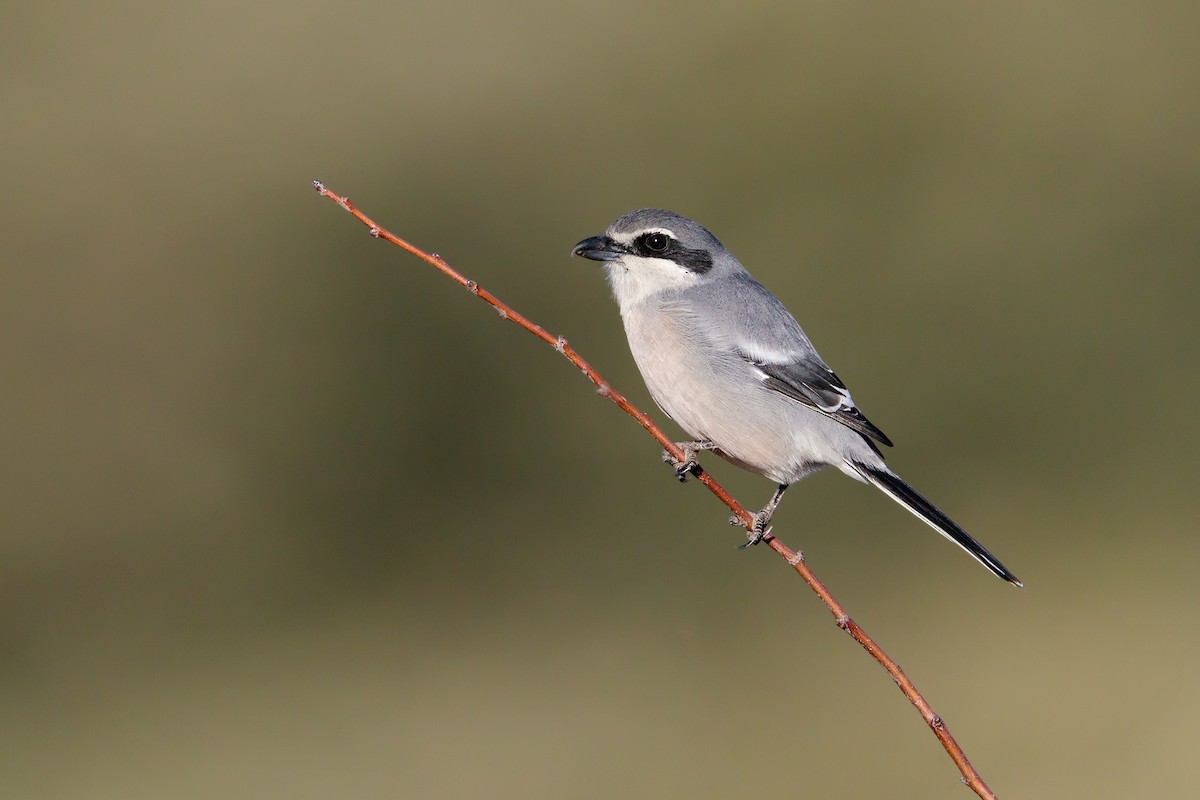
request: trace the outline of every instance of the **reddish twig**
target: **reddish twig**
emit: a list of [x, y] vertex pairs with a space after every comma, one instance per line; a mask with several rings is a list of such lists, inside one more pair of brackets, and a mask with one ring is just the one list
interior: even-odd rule
[[[609, 385], [591, 365], [569, 346], [565, 338], [551, 334], [454, 269], [438, 254], [425, 252], [381, 227], [355, 207], [348, 198], [336, 195], [317, 180], [312, 183], [318, 193], [331, 199], [369, 228], [371, 236], [386, 240], [428, 263], [497, 310], [501, 317], [516, 324], [551, 346], [579, 369], [596, 387], [599, 394], [608, 398], [633, 418], [668, 452], [678, 461], [685, 461], [685, 454], [650, 418]], [[905, 696], [916, 708], [961, 772], [963, 782], [984, 800], [995, 800], [995, 795], [974, 768], [948, 729], [897, 663], [857, 624], [810, 569], [800, 551], [792, 551], [768, 530], [761, 540], [788, 562], [818, 596], [833, 616], [836, 625], [857, 641], [889, 674]], [[696, 469], [695, 476], [742, 521], [748, 532], [752, 530], [754, 520], [750, 512], [703, 469]]]

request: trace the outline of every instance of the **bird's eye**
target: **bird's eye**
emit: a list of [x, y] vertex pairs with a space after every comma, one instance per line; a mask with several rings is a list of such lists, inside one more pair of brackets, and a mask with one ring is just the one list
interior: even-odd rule
[[668, 248], [670, 239], [666, 234], [660, 233], [650, 233], [645, 235], [642, 239], [645, 249], [654, 253], [664, 253]]

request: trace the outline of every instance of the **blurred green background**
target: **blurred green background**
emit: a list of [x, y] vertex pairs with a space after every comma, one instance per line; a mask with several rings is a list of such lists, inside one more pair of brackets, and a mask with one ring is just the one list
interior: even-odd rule
[[[1029, 587], [1007, 587], [878, 493], [830, 472], [808, 479], [784, 501], [775, 529], [909, 672], [1000, 796], [1028, 798], [1167, 797], [1187, 794], [1198, 737], [1196, 414], [1200, 175], [1200, 8], [1195, 4], [766, 4], [208, 3], [185, 7], [137, 2], [7, 5], [4, 11], [0, 311], [0, 795], [6, 798], [968, 797], [952, 764], [885, 674], [834, 625], [808, 589], [766, 548], [740, 553], [722, 508], [700, 486], [674, 484], [653, 443], [555, 355], [418, 261], [379, 242], [309, 185], [320, 178], [394, 231], [449, 261], [576, 347], [637, 403], [653, 408], [628, 355], [615, 306], [594, 263], [568, 257], [572, 245], [636, 206], [666, 206], [705, 222], [795, 313], [869, 416], [898, 443], [888, 462], [995, 551]], [[712, 470], [749, 505], [762, 504], [772, 485], [718, 462]]]

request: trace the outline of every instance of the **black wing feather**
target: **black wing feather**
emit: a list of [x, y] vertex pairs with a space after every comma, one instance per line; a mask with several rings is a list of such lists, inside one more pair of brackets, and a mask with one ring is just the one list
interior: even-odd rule
[[845, 386], [835, 373], [823, 365], [805, 361], [796, 361], [784, 363], [765, 362], [742, 354], [744, 358], [755, 366], [766, 376], [763, 382], [766, 387], [795, 400], [835, 420], [866, 437], [873, 439], [886, 446], [892, 446], [891, 440], [855, 407]]

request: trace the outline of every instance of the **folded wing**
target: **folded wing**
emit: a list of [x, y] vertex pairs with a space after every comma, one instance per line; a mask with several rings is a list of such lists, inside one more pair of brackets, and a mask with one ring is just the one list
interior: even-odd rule
[[822, 364], [811, 359], [802, 359], [783, 362], [775, 362], [753, 357], [746, 353], [738, 352], [759, 374], [764, 386], [797, 401], [886, 446], [892, 446], [892, 441], [857, 409], [848, 390], [834, 372]]

